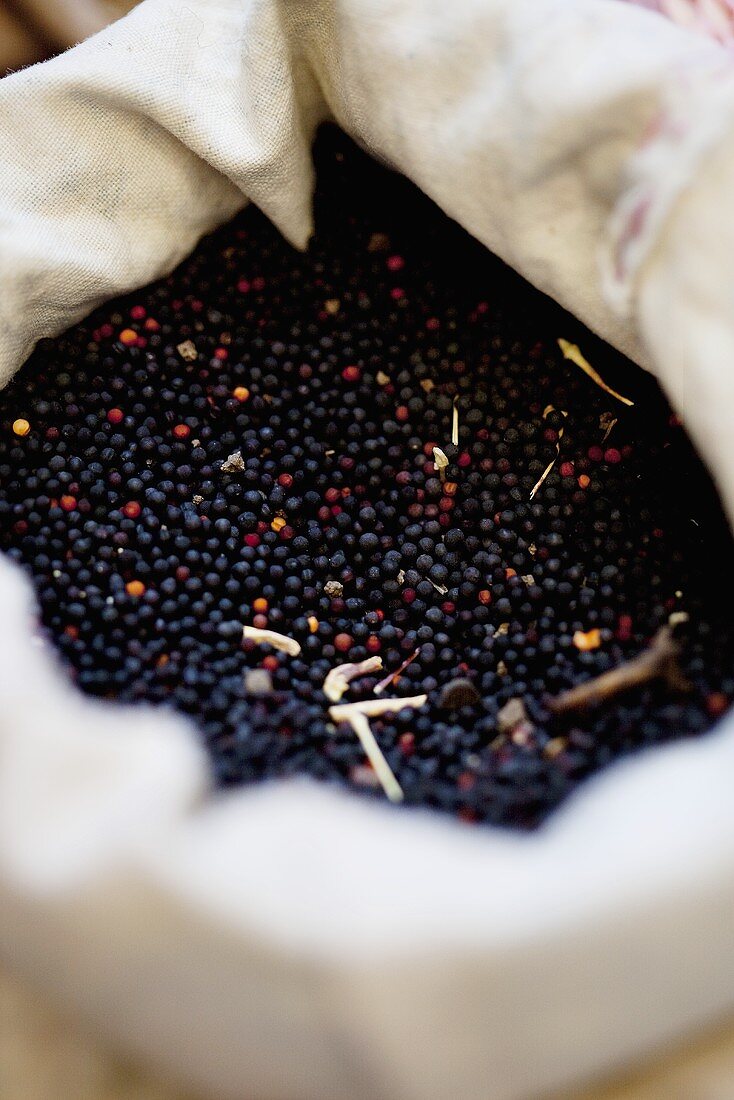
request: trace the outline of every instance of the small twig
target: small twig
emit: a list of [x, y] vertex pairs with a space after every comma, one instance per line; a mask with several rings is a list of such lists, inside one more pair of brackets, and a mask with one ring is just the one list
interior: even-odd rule
[[357, 702], [342, 704], [330, 707], [329, 712], [331, 717], [336, 721], [349, 720], [353, 713], [358, 712], [368, 717], [381, 717], [385, 714], [395, 713], [404, 708], [417, 709], [425, 705], [427, 698], [426, 693], [416, 696], [381, 699], [370, 699]]
[[630, 689], [660, 679], [664, 680], [672, 691], [686, 692], [691, 690], [691, 685], [680, 668], [679, 659], [680, 647], [674, 637], [670, 625], [665, 625], [657, 632], [647, 649], [618, 667], [565, 692], [550, 700], [548, 706], [553, 713], [560, 714], [571, 711], [589, 708]]
[[[556, 449], [556, 455], [547, 465], [540, 477], [532, 488], [529, 498], [532, 502], [536, 493], [546, 480], [560, 455], [560, 447], [564, 432], [563, 427], [560, 427], [557, 434]], [[544, 420], [550, 412], [555, 411], [554, 406], [548, 405], [542, 414]], [[564, 410], [560, 410], [562, 416], [567, 417], [568, 413]]]
[[392, 802], [400, 802], [404, 799], [403, 791], [382, 752], [375, 738], [368, 720], [362, 713], [355, 712], [346, 719], [356, 734], [369, 761], [382, 786], [387, 798]]
[[402, 673], [418, 656], [420, 652], [420, 646], [407, 658], [403, 662], [398, 669], [388, 675], [375, 686], [374, 691], [375, 696], [381, 694], [385, 689], [396, 681]]
[[451, 441], [453, 446], [458, 446], [459, 442], [459, 422], [458, 401], [458, 397], [454, 397], [453, 401], [452, 416], [452, 430]]
[[331, 669], [324, 680], [322, 689], [328, 700], [333, 703], [337, 703], [348, 689], [351, 680], [378, 670], [382, 669], [382, 658], [378, 656], [373, 656], [361, 662], [342, 664]]
[[603, 390], [627, 406], [634, 406], [634, 401], [620, 394], [605, 383], [601, 377], [581, 353], [579, 347], [560, 337], [557, 342], [565, 358], [578, 365], [591, 380]]
[[420, 696], [367, 701], [333, 706], [329, 708], [329, 716], [335, 723], [348, 722], [356, 734], [389, 800], [395, 802], [403, 801], [403, 792], [374, 736], [368, 718], [381, 716], [388, 713], [395, 713], [406, 707], [419, 708], [427, 702], [426, 694]]
[[246, 625], [243, 629], [243, 639], [249, 639], [258, 644], [267, 644], [292, 656], [300, 655], [301, 645], [294, 639], [274, 631]]

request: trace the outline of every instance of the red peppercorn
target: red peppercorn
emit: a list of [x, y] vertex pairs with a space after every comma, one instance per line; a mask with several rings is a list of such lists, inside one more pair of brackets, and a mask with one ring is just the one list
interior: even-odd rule
[[622, 461], [622, 453], [616, 448], [608, 448], [604, 453], [604, 461], [609, 464], [616, 464]]
[[73, 511], [77, 506], [77, 498], [71, 495], [62, 495], [59, 502], [60, 506], [64, 511], [69, 512]]
[[293, 482], [293, 478], [291, 474], [284, 472], [278, 476], [278, 483], [281, 487], [288, 488], [292, 486]]
[[588, 458], [593, 462], [601, 462], [604, 457], [604, 453], [601, 447], [597, 446], [591, 446], [587, 452]]
[[565, 461], [560, 466], [560, 472], [562, 477], [573, 477], [574, 473], [574, 464], [570, 461]]
[[132, 346], [137, 343], [138, 335], [136, 331], [129, 328], [125, 328], [120, 332], [119, 337], [120, 342], [127, 346]]
[[238, 292], [244, 294], [249, 292], [251, 288], [250, 281], [244, 278], [242, 278], [237, 281], [236, 287]]
[[386, 264], [389, 271], [394, 272], [400, 271], [405, 266], [405, 262], [402, 256], [398, 255], [392, 255], [387, 259]]
[[245, 544], [251, 547], [257, 547], [260, 543], [260, 538], [258, 534], [254, 533], [250, 533], [246, 535], [243, 540]]
[[158, 321], [153, 318], [146, 318], [144, 325], [145, 330], [151, 332], [156, 332], [160, 331], [160, 325]]
[[416, 597], [416, 593], [414, 589], [410, 588], [405, 588], [402, 592], [402, 599], [405, 604], [410, 604], [414, 601]]
[[178, 566], [175, 571], [175, 578], [179, 583], [183, 583], [190, 578], [190, 570], [188, 566]]
[[353, 644], [353, 640], [352, 636], [346, 633], [340, 633], [335, 636], [334, 645], [337, 651], [341, 653], [347, 653], [351, 648]]
[[132, 307], [131, 306], [130, 315], [133, 320], [142, 320], [146, 315], [146, 310], [144, 306], [140, 305], [136, 305]]
[[287, 541], [293, 538], [295, 534], [295, 531], [293, 527], [287, 524], [280, 529], [279, 535], [281, 539]]
[[340, 493], [339, 489], [331, 487], [326, 490], [324, 494], [324, 498], [328, 504], [332, 504], [336, 503], [340, 498]]
[[410, 731], [405, 731], [398, 737], [398, 743], [402, 753], [408, 757], [414, 754], [415, 746], [415, 734]]
[[402, 422], [406, 422], [409, 418], [410, 413], [408, 407], [404, 405], [401, 405], [397, 407], [395, 415], [397, 421]]
[[146, 590], [145, 584], [139, 580], [135, 579], [128, 582], [125, 587], [127, 594], [134, 598], [138, 598], [144, 595]]
[[378, 653], [381, 649], [381, 644], [377, 635], [371, 634], [366, 641], [366, 649], [373, 654]]
[[361, 371], [359, 367], [355, 365], [349, 365], [344, 368], [341, 373], [344, 380], [348, 382], [354, 383], [359, 381], [361, 377]]
[[722, 692], [713, 692], [706, 696], [706, 709], [708, 714], [713, 718], [717, 718], [724, 714], [730, 704], [728, 697]]
[[256, 628], [261, 629], [266, 629], [268, 621], [267, 617], [264, 613], [260, 613], [253, 616], [253, 624]]
[[273, 654], [269, 654], [262, 659], [262, 667], [268, 671], [271, 672], [277, 671], [279, 664], [278, 658]]
[[114, 407], [107, 411], [107, 420], [112, 424], [120, 424], [124, 418], [124, 414], [121, 409]]
[[475, 811], [467, 807], [460, 807], [457, 813], [457, 816], [459, 820], [466, 824], [475, 824], [478, 819]]
[[223, 347], [217, 347], [213, 353], [215, 358], [220, 361], [227, 361], [229, 354], [227, 349]]
[[141, 505], [136, 501], [129, 501], [122, 507], [121, 511], [127, 518], [134, 519], [138, 518], [141, 513]]
[[189, 426], [185, 424], [176, 424], [173, 429], [173, 435], [180, 440], [185, 440], [190, 436], [191, 430]]
[[458, 460], [458, 464], [461, 468], [465, 468], [471, 465], [471, 457], [468, 452], [464, 452], [459, 455]]

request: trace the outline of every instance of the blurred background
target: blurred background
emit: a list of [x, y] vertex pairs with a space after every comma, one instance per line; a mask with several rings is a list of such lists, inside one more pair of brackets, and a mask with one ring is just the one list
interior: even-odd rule
[[135, 0], [0, 0], [0, 74], [15, 70], [44, 59], [69, 47], [101, 29], [135, 5]]

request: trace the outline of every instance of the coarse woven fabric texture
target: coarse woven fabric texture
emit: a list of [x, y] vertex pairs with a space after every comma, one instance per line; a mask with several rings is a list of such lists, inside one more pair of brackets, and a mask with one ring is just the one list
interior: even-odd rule
[[[477, 834], [425, 814], [399, 815], [303, 784], [210, 797], [206, 760], [185, 722], [140, 708], [129, 711], [86, 701], [72, 691], [33, 632], [31, 595], [15, 569], [0, 561], [0, 855], [0, 953], [75, 1005], [118, 1041], [221, 1097], [444, 1099], [509, 1100], [568, 1085], [734, 1007], [734, 809], [730, 795], [734, 732], [730, 723], [705, 740], [661, 749], [615, 768], [587, 785], [536, 837]], [[730, 55], [717, 42], [616, 0], [198, 0], [148, 0], [122, 21], [63, 56], [0, 81], [0, 380], [8, 380], [40, 337], [60, 332], [101, 300], [150, 280], [175, 266], [202, 234], [252, 200], [300, 247], [310, 235], [311, 139], [319, 120], [332, 117], [371, 151], [409, 176], [470, 231], [607, 339], [657, 373], [685, 415], [734, 515], [733, 357], [730, 199], [734, 156]]]

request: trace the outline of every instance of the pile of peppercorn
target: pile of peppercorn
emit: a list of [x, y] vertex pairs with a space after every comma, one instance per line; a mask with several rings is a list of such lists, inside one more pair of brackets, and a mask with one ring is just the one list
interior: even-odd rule
[[[406, 803], [435, 806], [468, 820], [534, 827], [585, 777], [625, 753], [706, 730], [734, 698], [734, 629], [730, 621], [732, 541], [710, 481], [656, 385], [485, 251], [407, 182], [378, 166], [332, 129], [317, 141], [316, 236], [305, 256], [294, 251], [254, 208], [207, 238], [169, 278], [106, 306], [58, 339], [44, 342], [0, 399], [0, 545], [33, 578], [44, 624], [80, 691], [107, 699], [172, 707], [196, 721], [222, 784], [302, 774], [385, 798], [352, 725], [334, 720], [322, 684], [333, 666], [380, 657], [382, 669], [352, 680], [342, 702], [373, 699], [377, 682], [392, 677], [378, 698], [427, 696], [424, 702], [369, 721]], [[568, 708], [556, 705], [567, 691], [649, 654], [662, 629], [674, 638], [675, 676], [645, 676]], [[243, 637], [243, 625], [275, 631], [299, 643], [297, 656]], [[558, 347], [559, 338], [578, 347], [597, 380]]]

